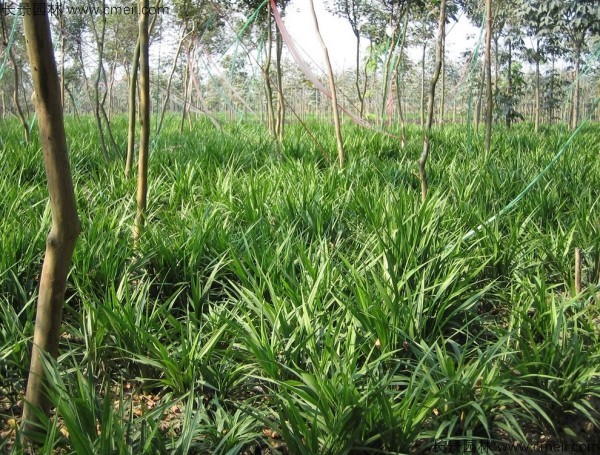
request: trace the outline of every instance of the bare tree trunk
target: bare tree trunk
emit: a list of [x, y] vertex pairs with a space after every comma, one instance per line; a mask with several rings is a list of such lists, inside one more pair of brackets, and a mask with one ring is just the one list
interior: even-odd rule
[[268, 7], [268, 18], [267, 39], [265, 63], [263, 71], [265, 86], [265, 91], [267, 106], [267, 119], [269, 132], [276, 138], [275, 115], [273, 105], [273, 95], [270, 77], [270, 71], [272, 51], [272, 34], [271, 11], [271, 6], [269, 2]]
[[317, 36], [324, 54], [324, 59], [327, 66], [329, 79], [329, 83], [331, 94], [333, 114], [336, 138], [338, 153], [338, 159], [340, 168], [344, 168], [344, 162], [345, 158], [341, 128], [339, 117], [335, 83], [333, 71], [329, 57], [328, 51], [320, 32], [313, 0], [310, 0], [311, 11]]
[[445, 64], [446, 59], [445, 58], [445, 38], [443, 41], [442, 57], [441, 68], [441, 95], [439, 109], [439, 115], [440, 123], [444, 123], [445, 107], [445, 79], [446, 79], [445, 75], [446, 71]]
[[68, 86], [65, 85], [65, 91], [68, 93], [72, 104], [76, 119], [80, 119], [79, 118], [78, 112], [74, 97], [72, 93], [69, 89]]
[[540, 73], [539, 50], [539, 39], [536, 42], [536, 51], [535, 74], [535, 107], [534, 122], [535, 134], [539, 133], [540, 121], [540, 112], [541, 108], [540, 95]]
[[174, 59], [172, 68], [169, 75], [166, 89], [166, 93], [165, 98], [160, 116], [156, 133], [157, 137], [160, 133], [170, 98], [170, 90], [174, 73], [177, 68], [177, 63], [184, 41], [187, 37], [185, 33], [186, 27], [185, 23], [182, 30], [182, 35], [180, 39]]
[[[98, 64], [96, 78], [94, 82], [94, 115], [96, 119], [101, 148], [104, 156], [107, 161], [109, 160], [109, 155], [103, 131], [101, 114], [99, 86], [103, 71], [103, 61], [104, 39], [106, 18], [103, 12], [102, 17], [102, 36], [98, 35], [93, 18], [92, 17], [90, 23], [98, 48]], [[102, 0], [102, 8], [104, 8], [105, 0]], [[88, 0], [88, 6], [91, 8], [90, 0]]]
[[[130, 82], [129, 87], [129, 105], [128, 128], [128, 144], [126, 158], [125, 175], [127, 178], [133, 165], [133, 161], [135, 144], [136, 107], [137, 77], [139, 63], [140, 47], [140, 43], [138, 38], [134, 52]], [[158, 14], [154, 14], [148, 33], [150, 35], [154, 27]], [[161, 0], [157, 0], [155, 4], [155, 10], [159, 6]]]
[[576, 129], [579, 121], [580, 87], [579, 74], [580, 72], [581, 46], [579, 43], [576, 48], [575, 71], [574, 75], [575, 81], [575, 85], [572, 103], [573, 103], [573, 107], [570, 125], [572, 129]]
[[421, 183], [421, 195], [423, 203], [426, 199], [428, 187], [427, 187], [426, 165], [430, 150], [430, 135], [433, 122], [434, 113], [435, 91], [437, 82], [439, 78], [442, 64], [443, 52], [443, 45], [445, 34], [446, 0], [441, 0], [438, 27], [438, 37], [436, 45], [436, 56], [435, 69], [430, 83], [428, 103], [428, 114], [426, 126], [424, 133], [424, 141], [423, 152], [419, 161], [419, 172]]
[[[140, 144], [138, 156], [138, 175], [137, 198], [137, 209], [134, 226], [134, 244], [138, 242], [144, 225], [147, 200], [147, 192], [148, 184], [147, 180], [148, 168], [150, 126], [150, 96], [149, 45], [148, 14], [140, 14], [139, 25], [140, 61], [140, 101], [141, 121]], [[139, 11], [148, 11], [149, 7], [149, 0], [139, 0]]]
[[186, 55], [187, 59], [183, 83], [184, 90], [183, 101], [183, 106], [182, 117], [180, 125], [180, 133], [182, 133], [185, 124], [186, 114], [188, 110], [188, 99], [191, 86], [190, 65], [191, 67], [191, 54], [190, 49], [191, 45], [186, 46]]
[[421, 127], [425, 127], [425, 68], [426, 50], [427, 46], [426, 41], [424, 38], [422, 55], [421, 72], [421, 88], [420, 111], [420, 117]]
[[513, 104], [512, 95], [512, 43], [509, 39], [508, 44], [508, 66], [507, 71], [508, 69], [507, 80], [507, 92], [510, 102], [511, 103], [507, 112], [505, 120], [507, 128], [510, 129], [512, 125], [512, 112], [513, 107], [512, 102]]
[[283, 72], [281, 64], [282, 62], [282, 56], [283, 42], [281, 34], [277, 28], [276, 33], [276, 69], [277, 85], [278, 105], [277, 118], [276, 131], [278, 146], [282, 143], [284, 138], [285, 118], [285, 102], [283, 90]]
[[353, 29], [356, 39], [356, 51], [355, 55], [356, 59], [355, 82], [355, 85], [359, 102], [359, 110], [360, 118], [364, 118], [364, 95], [361, 90], [360, 79], [360, 45], [361, 41], [360, 37], [360, 33], [354, 26]]
[[[45, 256], [41, 275], [31, 361], [23, 416], [24, 430], [26, 434], [35, 431], [38, 418], [35, 410], [40, 410], [48, 416], [50, 409], [50, 403], [44, 388], [45, 381], [44, 377], [43, 358], [44, 352], [56, 357], [58, 354], [59, 337], [61, 332], [62, 311], [69, 267], [80, 228], [71, 173], [69, 164], [60, 93], [60, 85], [54, 56], [48, 15], [31, 14], [23, 16], [26, 41], [34, 87], [37, 95], [36, 109], [52, 213], [52, 226], [47, 239]], [[27, 0], [25, 4], [32, 12], [41, 2], [46, 12], [46, 0]]]
[[[24, 130], [24, 135], [26, 142], [29, 142], [30, 136], [29, 125], [22, 108], [20, 101], [20, 97], [19, 88], [21, 83], [20, 78], [20, 67], [18, 63], [12, 45], [8, 50], [8, 55], [14, 68], [14, 79], [13, 100], [20, 121]], [[2, 14], [2, 10], [0, 10], [0, 19], [2, 22], [2, 30], [7, 30], [5, 14]]]
[[137, 83], [137, 78], [139, 63], [140, 47], [139, 38], [138, 38], [133, 57], [131, 74], [129, 84], [129, 104], [128, 127], [128, 143], [125, 168], [125, 177], [129, 177], [133, 163], [135, 143], [136, 119], [136, 105]]
[[29, 142], [30, 138], [30, 134], [29, 125], [27, 120], [24, 114], [21, 106], [19, 93], [20, 79], [20, 71], [19, 66], [17, 62], [12, 47], [9, 52], [9, 56], [13, 65], [14, 69], [14, 83], [13, 100], [15, 104], [19, 118], [24, 130], [24, 134], [26, 142]]
[[493, 99], [491, 73], [491, 46], [492, 24], [492, 0], [486, 0], [486, 31], [485, 54], [486, 87], [487, 102], [486, 107], [486, 124], [485, 147], [486, 152], [490, 152], [491, 144], [492, 116], [493, 112]]

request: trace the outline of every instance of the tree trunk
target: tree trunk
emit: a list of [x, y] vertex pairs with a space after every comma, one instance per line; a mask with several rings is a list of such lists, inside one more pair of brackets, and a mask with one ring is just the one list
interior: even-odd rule
[[[103, 12], [102, 17], [102, 36], [98, 35], [93, 18], [91, 18], [91, 28], [95, 37], [98, 49], [98, 64], [96, 77], [94, 83], [94, 115], [96, 119], [101, 148], [104, 156], [107, 161], [109, 160], [109, 155], [104, 136], [101, 113], [99, 86], [103, 71], [103, 61], [104, 39], [106, 17]], [[102, 0], [102, 8], [104, 8], [105, 0]], [[91, 8], [90, 0], [88, 0], [88, 6]]]
[[[58, 354], [59, 337], [61, 332], [62, 311], [69, 267], [80, 228], [71, 173], [69, 164], [60, 95], [60, 84], [53, 50], [50, 26], [47, 14], [29, 14], [23, 16], [26, 41], [35, 92], [37, 97], [36, 108], [52, 214], [52, 226], [47, 239], [45, 256], [41, 275], [31, 361], [23, 417], [25, 433], [34, 431], [39, 420], [35, 411], [40, 410], [48, 416], [50, 408], [50, 403], [44, 389], [43, 354], [48, 353], [56, 358]], [[27, 0], [25, 4], [31, 12], [40, 5], [33, 0]], [[41, 2], [46, 12], [46, 0], [36, 0]]]
[[[138, 38], [134, 52], [129, 90], [129, 104], [128, 127], [128, 143], [125, 168], [125, 175], [127, 178], [133, 165], [133, 161], [135, 144], [136, 107], [137, 79], [138, 68], [139, 64], [140, 46], [139, 38]], [[148, 33], [150, 35], [154, 27], [158, 14], [154, 14]], [[161, 0], [157, 0], [155, 4], [155, 10], [159, 6]]]
[[128, 92], [129, 102], [128, 129], [128, 143], [125, 167], [125, 177], [129, 177], [130, 172], [133, 165], [135, 142], [136, 120], [136, 105], [137, 83], [137, 79], [139, 63], [140, 49], [140, 43], [138, 38], [133, 57], [131, 74], [129, 84], [129, 94]]
[[421, 195], [423, 203], [426, 199], [428, 188], [426, 174], [426, 164], [430, 150], [430, 135], [433, 122], [434, 113], [435, 91], [437, 82], [439, 78], [442, 64], [443, 54], [443, 45], [445, 34], [446, 0], [441, 0], [438, 27], [438, 37], [436, 45], [436, 56], [435, 69], [430, 83], [428, 105], [428, 114], [426, 126], [424, 133], [424, 140], [423, 151], [419, 161], [419, 172], [421, 183]]
[[442, 55], [441, 70], [441, 96], [439, 108], [439, 115], [440, 123], [444, 123], [445, 105], [445, 87], [446, 83], [445, 78], [446, 80], [445, 73], [446, 73], [445, 68], [445, 38], [443, 41]]
[[422, 129], [425, 125], [425, 66], [426, 50], [427, 46], [426, 41], [424, 38], [423, 46], [421, 68], [421, 86], [420, 109], [420, 120]]
[[[137, 198], [137, 209], [134, 226], [134, 243], [138, 243], [144, 225], [147, 200], [147, 191], [148, 185], [147, 181], [149, 149], [150, 123], [150, 88], [149, 47], [148, 14], [140, 14], [139, 23], [140, 65], [140, 118], [141, 122], [140, 143], [138, 155], [138, 175]], [[148, 11], [149, 5], [149, 0], [139, 0], [139, 11]]]
[[486, 105], [486, 124], [485, 147], [486, 152], [490, 152], [491, 144], [492, 116], [493, 112], [493, 99], [491, 73], [491, 55], [492, 21], [492, 0], [486, 0], [486, 31], [485, 54], [486, 87], [487, 102]]
[[540, 66], [539, 43], [539, 39], [536, 42], [536, 50], [535, 73], [535, 105], [534, 122], [535, 134], [539, 133], [540, 121], [540, 112], [541, 108], [540, 97]]
[[356, 39], [356, 51], [355, 55], [356, 59], [355, 82], [355, 86], [357, 91], [357, 95], [359, 103], [359, 109], [360, 119], [364, 118], [364, 98], [363, 94], [361, 90], [360, 79], [360, 43], [361, 41], [360, 36], [360, 32], [353, 26], [353, 31], [355, 35]]
[[573, 97], [573, 109], [571, 119], [571, 128], [576, 130], [578, 123], [579, 119], [580, 97], [580, 86], [579, 75], [580, 71], [581, 49], [581, 44], [577, 44], [576, 49], [575, 69], [574, 78], [575, 85]]
[[188, 99], [191, 86], [190, 68], [191, 64], [191, 54], [190, 49], [191, 45], [186, 46], [186, 54], [187, 60], [186, 65], [183, 82], [184, 91], [183, 98], [183, 104], [182, 117], [180, 125], [180, 133], [182, 133], [184, 128], [186, 116], [188, 110]]
[[[8, 50], [8, 55], [14, 68], [14, 81], [13, 100], [20, 121], [23, 127], [25, 140], [28, 144], [30, 134], [29, 125], [22, 108], [20, 101], [20, 95], [19, 91], [20, 83], [20, 67], [18, 63], [12, 46]], [[7, 29], [5, 16], [0, 8], [0, 18], [3, 31]], [[3, 39], [7, 39], [4, 36]]]
[[182, 35], [180, 39], [174, 59], [172, 68], [169, 74], [166, 90], [165, 98], [157, 127], [156, 133], [157, 137], [160, 133], [170, 98], [170, 91], [173, 77], [175, 72], [177, 68], [177, 64], [178, 58], [180, 54], [182, 46], [186, 37], [185, 33], [186, 23], [182, 30]]
[[510, 40], [508, 42], [508, 63], [507, 86], [507, 97], [510, 103], [507, 110], [505, 119], [507, 128], [510, 129], [512, 124], [512, 111], [513, 107], [512, 90], [512, 44]]
[[265, 86], [265, 92], [267, 107], [267, 120], [269, 133], [276, 138], [275, 123], [275, 115], [273, 107], [273, 94], [270, 77], [270, 70], [272, 55], [272, 37], [271, 4], [268, 2], [268, 19], [267, 38], [265, 62], [263, 70], [263, 74]]
[[284, 137], [285, 119], [285, 102], [283, 90], [283, 72], [281, 64], [282, 62], [282, 58], [283, 42], [281, 34], [277, 28], [276, 30], [276, 66], [277, 88], [278, 101], [277, 122], [276, 127], [277, 141], [279, 145], [283, 142]]
[[317, 37], [320, 43], [323, 53], [325, 62], [328, 70], [329, 84], [331, 95], [334, 122], [338, 155], [338, 159], [340, 168], [344, 167], [345, 154], [344, 152], [343, 141], [339, 117], [335, 83], [333, 70], [331, 64], [327, 48], [321, 35], [315, 9], [313, 0], [310, 0], [310, 6]]

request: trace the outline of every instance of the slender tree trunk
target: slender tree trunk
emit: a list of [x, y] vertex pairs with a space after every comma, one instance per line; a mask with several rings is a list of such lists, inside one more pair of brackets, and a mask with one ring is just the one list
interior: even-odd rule
[[535, 111], [534, 122], [535, 134], [539, 133], [540, 123], [540, 112], [541, 108], [540, 95], [540, 75], [539, 40], [536, 40], [536, 49], [535, 72]]
[[[128, 177], [130, 173], [133, 163], [135, 143], [136, 119], [136, 104], [137, 82], [140, 53], [140, 43], [138, 38], [134, 52], [131, 74], [129, 84], [129, 99], [128, 132], [128, 143], [125, 168], [125, 176]], [[155, 14], [152, 19], [148, 33], [149, 35], [152, 33], [158, 14]], [[157, 0], [155, 4], [155, 9], [159, 7], [161, 0]]]
[[[104, 41], [105, 23], [106, 19], [104, 14], [102, 14], [102, 36], [98, 35], [96, 27], [93, 18], [91, 18], [91, 28], [95, 37], [98, 49], [98, 64], [96, 77], [94, 83], [94, 115], [96, 119], [101, 148], [104, 156], [107, 161], [109, 160], [109, 155], [103, 131], [100, 103], [101, 103], [100, 98], [99, 86], [103, 71], [103, 59]], [[105, 0], [102, 0], [102, 8], [104, 8]], [[88, 6], [91, 8], [90, 0], [88, 0]]]
[[425, 69], [426, 49], [427, 47], [426, 40], [424, 40], [423, 44], [421, 68], [421, 86], [420, 109], [420, 121], [422, 129], [425, 125]]
[[403, 26], [403, 31], [399, 49], [399, 57], [394, 69], [395, 73], [397, 101], [398, 110], [401, 127], [401, 148], [404, 149], [406, 144], [406, 121], [402, 104], [403, 94], [400, 88], [400, 72], [403, 66], [401, 63], [403, 51], [406, 42], [406, 38], [408, 27], [409, 10], [408, 5], [405, 14], [405, 20]]
[[277, 122], [276, 127], [277, 141], [279, 145], [283, 142], [284, 137], [285, 119], [285, 102], [283, 90], [283, 72], [281, 64], [282, 62], [282, 58], [283, 42], [281, 34], [277, 28], [276, 33], [276, 66], [277, 88], [278, 101]]
[[[80, 229], [73, 186], [68, 157], [62, 106], [60, 98], [60, 84], [53, 49], [48, 15], [28, 14], [23, 16], [25, 34], [34, 88], [37, 95], [36, 109], [44, 159], [52, 216], [52, 226], [46, 242], [46, 250], [41, 274], [31, 361], [23, 417], [25, 434], [35, 431], [38, 418], [35, 410], [40, 410], [48, 416], [50, 409], [50, 403], [44, 388], [45, 381], [44, 377], [43, 358], [44, 352], [57, 357], [67, 276], [72, 256]], [[25, 4], [31, 12], [40, 5], [33, 0], [26, 0]], [[43, 4], [43, 11], [47, 11], [46, 0], [34, 0]]]
[[271, 6], [268, 2], [268, 22], [267, 35], [266, 54], [265, 63], [263, 71], [265, 86], [265, 91], [267, 106], [267, 115], [268, 127], [270, 134], [276, 137], [275, 116], [273, 105], [273, 94], [270, 77], [270, 71], [272, 55], [272, 33], [271, 10]]
[[[12, 45], [8, 50], [8, 55], [14, 70], [14, 77], [13, 100], [20, 121], [23, 127], [25, 140], [29, 143], [29, 136], [30, 134], [28, 121], [23, 111], [20, 101], [20, 97], [19, 88], [21, 84], [20, 71], [20, 67], [18, 63]], [[8, 29], [6, 25], [6, 16], [0, 8], [0, 19], [3, 31]], [[5, 35], [2, 39], [6, 40]]]
[[324, 58], [328, 71], [329, 81], [329, 85], [331, 93], [332, 107], [338, 153], [338, 160], [340, 168], [344, 167], [345, 156], [340, 122], [339, 118], [338, 109], [336, 90], [333, 70], [331, 64], [327, 48], [320, 33], [318, 21], [315, 10], [313, 0], [310, 0], [310, 6], [317, 37], [320, 43], [323, 52]]
[[29, 143], [30, 135], [29, 124], [23, 112], [20, 101], [20, 95], [19, 91], [20, 81], [20, 71], [19, 66], [16, 60], [12, 47], [9, 52], [9, 57], [13, 65], [14, 69], [14, 83], [13, 100], [21, 123], [23, 127], [25, 140]]
[[186, 116], [188, 109], [188, 100], [191, 84], [190, 70], [191, 60], [190, 62], [191, 56], [190, 47], [189, 44], [186, 48], [186, 52], [187, 62], [184, 75], [184, 83], [183, 108], [182, 117], [180, 125], [180, 133], [182, 133], [184, 128]]
[[137, 108], [136, 104], [137, 84], [137, 79], [139, 63], [140, 49], [140, 43], [138, 38], [133, 57], [131, 74], [130, 75], [128, 96], [129, 100], [128, 129], [128, 142], [125, 167], [125, 177], [129, 177], [133, 164], [135, 143], [136, 121], [136, 116]]
[[363, 111], [363, 115], [365, 114], [363, 109], [367, 108], [368, 110], [368, 106], [366, 106], [366, 95], [368, 83], [368, 64], [372, 57], [373, 50], [373, 46], [369, 46], [369, 56], [365, 61], [363, 69], [363, 76], [362, 95]]
[[406, 121], [403, 108], [402, 107], [402, 98], [403, 94], [401, 90], [399, 67], [396, 76], [396, 89], [398, 101], [397, 102], [399, 114], [401, 130], [401, 148], [404, 149], [406, 145]]
[[445, 36], [443, 40], [441, 71], [441, 95], [439, 109], [439, 118], [440, 123], [444, 123], [445, 107], [445, 93], [446, 77], [445, 72], [446, 74], [445, 61]]
[[[144, 225], [146, 212], [148, 183], [147, 181], [148, 169], [150, 125], [150, 94], [149, 47], [148, 14], [140, 14], [139, 23], [140, 65], [140, 109], [141, 113], [140, 118], [141, 122], [140, 143], [138, 157], [137, 209], [134, 226], [134, 244], [138, 242]], [[149, 0], [139, 0], [139, 11], [148, 11], [149, 7]]]
[[76, 119], [78, 120], [79, 118], [78, 112], [74, 97], [72, 93], [69, 89], [68, 86], [65, 85], [65, 90], [69, 95], [73, 108]]
[[485, 55], [486, 87], [486, 122], [485, 148], [486, 152], [490, 152], [491, 144], [492, 121], [493, 107], [493, 98], [491, 72], [491, 49], [492, 27], [492, 0], [486, 0], [486, 32]]
[[176, 52], [171, 70], [169, 74], [166, 90], [165, 98], [160, 116], [156, 133], [157, 137], [160, 133], [170, 98], [170, 91], [173, 77], [177, 67], [178, 58], [181, 52], [182, 47], [185, 39], [186, 39], [185, 31], [186, 25], [184, 24], [182, 31], [182, 35], [179, 42]]
[[115, 56], [112, 63], [111, 67], [109, 83], [107, 98], [108, 96], [108, 105], [107, 118], [110, 123], [112, 117], [113, 103], [113, 97], [116, 65], [117, 61], [116, 60], [117, 54], [115, 50]]
[[509, 108], [507, 111], [505, 120], [507, 128], [510, 129], [512, 124], [512, 112], [513, 108], [512, 89], [512, 44], [510, 40], [508, 42], [508, 66], [507, 71], [508, 69], [507, 80], [507, 92], [509, 103]]
[[356, 59], [355, 82], [355, 86], [357, 91], [357, 95], [359, 103], [359, 110], [360, 118], [364, 118], [364, 98], [363, 94], [361, 90], [360, 79], [360, 45], [361, 41], [360, 34], [359, 30], [353, 27], [353, 31], [355, 35], [356, 39], [356, 50], [355, 55]]
[[435, 69], [430, 83], [428, 103], [428, 113], [426, 127], [424, 133], [424, 140], [423, 151], [419, 161], [419, 172], [421, 183], [421, 195], [423, 203], [426, 199], [428, 187], [427, 185], [426, 164], [430, 150], [430, 137], [434, 114], [435, 92], [437, 82], [439, 78], [442, 64], [443, 54], [443, 44], [445, 33], [446, 0], [441, 0], [440, 7], [438, 27], [438, 37], [436, 45], [436, 56]]
[[581, 44], [577, 44], [576, 48], [575, 71], [574, 75], [575, 79], [575, 85], [572, 103], [573, 103], [573, 109], [571, 119], [571, 128], [576, 130], [578, 123], [579, 119], [580, 97], [580, 86], [579, 75], [580, 71], [581, 49]]
[[382, 92], [383, 94], [381, 108], [381, 122], [383, 126], [386, 118], [386, 112], [388, 97], [389, 95], [390, 79], [393, 75], [390, 67], [391, 67], [392, 54], [395, 49], [396, 45], [396, 34], [394, 33], [390, 44], [389, 51], [386, 57], [384, 65], [384, 73], [383, 88]]

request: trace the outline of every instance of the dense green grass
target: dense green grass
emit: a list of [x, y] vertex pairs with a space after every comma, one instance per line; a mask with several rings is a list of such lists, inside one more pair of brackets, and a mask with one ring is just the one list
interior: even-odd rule
[[[413, 128], [405, 151], [392, 138], [346, 126], [347, 166], [343, 171], [328, 163], [302, 127], [289, 125], [282, 157], [258, 124], [230, 123], [219, 133], [206, 121], [181, 134], [170, 124], [156, 141], [150, 159], [149, 216], [138, 252], [132, 246], [135, 180], [123, 178], [121, 157], [108, 164], [102, 159], [92, 119], [67, 123], [72, 166], [82, 227], [69, 280], [61, 357], [47, 363], [57, 410], [42, 445], [44, 454], [60, 449], [68, 453], [237, 453], [270, 443], [283, 453], [316, 454], [427, 452], [435, 441], [504, 439], [525, 442], [531, 428], [564, 437], [567, 420], [599, 421], [591, 397], [600, 397], [599, 369], [600, 193], [599, 126], [585, 127], [568, 152], [512, 212], [491, 223], [467, 242], [461, 236], [499, 211], [535, 177], [567, 139], [569, 132], [555, 128], [536, 138], [527, 124], [495, 132], [492, 154], [483, 153], [480, 139], [460, 125], [434, 131], [428, 202], [421, 205], [416, 165], [422, 134]], [[15, 403], [23, 391], [29, 357], [39, 274], [50, 216], [38, 141], [25, 146], [16, 121], [0, 123], [0, 393]], [[584, 292], [575, 296], [573, 277], [573, 247], [584, 252]], [[333, 153], [331, 128], [316, 122], [309, 126], [324, 148]], [[125, 121], [116, 119], [117, 141], [124, 143]]]

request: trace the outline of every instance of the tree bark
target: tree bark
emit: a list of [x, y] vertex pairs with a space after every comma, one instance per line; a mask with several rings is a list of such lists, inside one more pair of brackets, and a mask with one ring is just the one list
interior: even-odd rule
[[428, 103], [428, 113], [426, 127], [424, 133], [424, 140], [423, 151], [419, 161], [419, 172], [421, 183], [421, 196], [423, 203], [426, 199], [428, 187], [427, 185], [426, 164], [430, 150], [430, 135], [433, 122], [434, 112], [435, 93], [436, 85], [440, 75], [443, 55], [443, 45], [445, 34], [446, 0], [441, 0], [440, 7], [438, 27], [438, 37], [436, 45], [436, 54], [435, 69], [430, 83]]
[[129, 99], [128, 130], [128, 143], [125, 167], [125, 177], [129, 177], [130, 172], [133, 165], [135, 142], [136, 120], [136, 105], [137, 83], [137, 79], [139, 64], [140, 47], [139, 38], [138, 39], [134, 52], [132, 63], [132, 67], [129, 84], [129, 91], [128, 95]]
[[[140, 142], [138, 157], [137, 210], [134, 225], [134, 243], [138, 243], [144, 225], [146, 213], [148, 181], [147, 183], [149, 148], [150, 124], [150, 96], [149, 45], [148, 14], [144, 14], [140, 13], [139, 24], [140, 64], [140, 119], [141, 123]], [[149, 7], [149, 0], [139, 0], [139, 12], [148, 11]]]
[[486, 31], [485, 54], [486, 87], [486, 121], [485, 148], [486, 152], [490, 152], [491, 144], [492, 117], [493, 111], [493, 98], [491, 72], [491, 55], [492, 21], [492, 0], [486, 0]]
[[[40, 410], [48, 415], [50, 408], [50, 403], [44, 389], [45, 384], [43, 362], [44, 352], [57, 357], [60, 336], [63, 304], [69, 267], [80, 228], [72, 179], [68, 157], [62, 106], [60, 96], [60, 84], [54, 55], [48, 15], [29, 14], [23, 16], [26, 41], [33, 81], [37, 99], [35, 104], [44, 159], [52, 216], [52, 226], [46, 242], [46, 250], [41, 274], [31, 361], [23, 417], [25, 434], [35, 430], [38, 419], [35, 410]], [[32, 11], [40, 5], [33, 0], [26, 0], [25, 5]], [[41, 1], [46, 12], [46, 0], [35, 0]]]
[[324, 42], [320, 32], [318, 21], [315, 10], [313, 0], [310, 0], [310, 6], [317, 37], [320, 43], [323, 52], [324, 58], [328, 71], [329, 85], [331, 93], [332, 107], [338, 154], [338, 160], [340, 168], [344, 167], [345, 156], [340, 122], [339, 117], [335, 83], [333, 71], [327, 48]]

